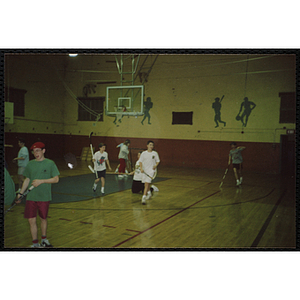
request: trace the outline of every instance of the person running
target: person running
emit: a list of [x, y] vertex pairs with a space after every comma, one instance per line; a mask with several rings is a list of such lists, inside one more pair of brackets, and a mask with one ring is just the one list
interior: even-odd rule
[[[120, 144], [116, 146], [116, 148], [120, 148], [125, 144], [123, 142], [121, 143]], [[115, 173], [119, 173], [118, 172], [120, 165], [119, 163], [116, 168]], [[127, 168], [129, 167], [125, 168], [125, 172], [128, 173], [128, 172]]]
[[147, 150], [143, 152], [142, 153], [140, 157], [140, 162], [139, 162], [142, 175], [142, 181], [145, 185], [142, 200], [142, 204], [146, 204], [146, 200], [148, 200], [151, 196], [150, 186], [152, 179], [149, 177], [153, 177], [155, 171], [160, 162], [159, 156], [157, 152], [153, 150], [154, 146], [154, 142], [150, 140], [150, 141], [147, 142]]
[[242, 168], [243, 158], [241, 153], [246, 147], [241, 146], [237, 147], [237, 144], [234, 142], [230, 143], [231, 149], [229, 153], [229, 158], [228, 165], [232, 164], [236, 180], [236, 185], [239, 186], [242, 182], [243, 179], [242, 174]]
[[[51, 188], [51, 184], [58, 183], [60, 174], [56, 164], [52, 160], [45, 158], [45, 144], [41, 142], [36, 142], [30, 148], [35, 158], [35, 159], [29, 161], [24, 171], [24, 175], [26, 178], [24, 181], [16, 202], [19, 203], [21, 202], [20, 198], [30, 185], [34, 187], [26, 197], [26, 202], [24, 216], [29, 222], [33, 245], [31, 247], [35, 248], [38, 247], [53, 247], [47, 238], [47, 219], [50, 201], [52, 200]], [[37, 216], [37, 211], [40, 217], [41, 235], [41, 243], [39, 243], [38, 239]]]
[[131, 140], [127, 139], [126, 140], [122, 146], [120, 147], [119, 156], [118, 156], [120, 164], [118, 171], [119, 173], [118, 177], [121, 178], [125, 177], [124, 176], [123, 174], [125, 173], [126, 165], [126, 161], [128, 160], [128, 156], [129, 152], [128, 147], [130, 145], [130, 141]]
[[106, 146], [104, 143], [100, 143], [99, 146], [99, 151], [98, 151], [94, 154], [93, 159], [92, 159], [95, 165], [95, 172], [97, 172], [96, 178], [94, 182], [93, 188], [92, 188], [94, 192], [96, 192], [97, 186], [99, 181], [101, 180], [101, 193], [104, 194], [105, 181], [106, 173], [106, 163], [110, 171], [111, 170], [110, 163], [109, 164], [108, 153], [104, 150], [106, 150]]
[[17, 192], [18, 194], [20, 191], [24, 181], [24, 177], [23, 175], [25, 168], [27, 165], [29, 161], [29, 153], [27, 148], [25, 145], [25, 141], [23, 138], [19, 138], [18, 143], [20, 149], [17, 157], [12, 160], [15, 162], [17, 162], [18, 166], [18, 178], [19, 188]]
[[[135, 170], [127, 175], [134, 175], [132, 184], [132, 188], [130, 189], [133, 191], [131, 192], [136, 194], [144, 191], [145, 185], [142, 181], [142, 175], [139, 162], [140, 162], [140, 158], [142, 151], [139, 151], [137, 157], [138, 159], [135, 165]], [[151, 184], [150, 191], [152, 196], [153, 192], [154, 191], [159, 191], [159, 190], [156, 186], [152, 185]]]

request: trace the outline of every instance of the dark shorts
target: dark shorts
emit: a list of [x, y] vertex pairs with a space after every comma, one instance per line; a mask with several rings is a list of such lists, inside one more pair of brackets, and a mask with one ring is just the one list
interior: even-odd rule
[[144, 190], [144, 183], [143, 183], [140, 181], [133, 180], [132, 185], [132, 193], [136, 193], [143, 192]]
[[233, 168], [238, 169], [236, 170], [243, 169], [243, 167], [242, 163], [238, 164], [232, 164]]
[[105, 178], [106, 176], [106, 169], [102, 171], [97, 171], [98, 178], [102, 178], [101, 177]]
[[39, 214], [40, 218], [45, 219], [47, 218], [49, 207], [50, 201], [33, 201], [27, 200], [26, 202], [24, 214], [24, 218], [30, 219], [28, 218], [33, 218], [37, 217], [37, 211]]
[[[142, 192], [143, 193], [145, 186], [145, 184], [140, 181], [133, 180], [132, 185], [132, 193], [138, 193]], [[151, 193], [153, 192], [153, 188], [151, 186], [150, 189]]]

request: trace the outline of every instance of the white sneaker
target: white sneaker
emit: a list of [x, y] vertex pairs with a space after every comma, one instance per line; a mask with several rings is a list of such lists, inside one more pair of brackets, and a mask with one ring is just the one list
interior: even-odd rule
[[143, 195], [142, 200], [142, 204], [146, 204], [146, 196]]
[[242, 183], [243, 179], [243, 177], [240, 177], [240, 185]]
[[151, 189], [152, 187], [154, 191], [157, 192], [160, 190], [156, 187], [157, 186], [151, 185]]
[[125, 177], [122, 175], [118, 175], [118, 179], [119, 178], [121, 179]]
[[104, 187], [101, 188], [101, 193], [104, 194]]
[[148, 191], [146, 196], [146, 200], [150, 199], [152, 195], [151, 192], [152, 191]]
[[35, 244], [31, 245], [31, 248], [41, 248], [41, 246], [38, 242], [38, 244]]
[[98, 186], [94, 184], [92, 188], [93, 192], [96, 192], [97, 187]]
[[239, 186], [241, 184], [239, 180], [237, 180], [236, 186]]

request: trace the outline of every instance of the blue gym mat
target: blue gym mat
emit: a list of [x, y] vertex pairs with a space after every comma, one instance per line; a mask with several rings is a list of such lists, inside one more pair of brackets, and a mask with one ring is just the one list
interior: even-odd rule
[[[101, 196], [101, 182], [99, 182], [95, 193], [92, 189], [95, 178], [94, 174], [84, 174], [86, 175], [73, 176], [60, 178], [58, 183], [52, 185], [52, 199], [51, 204], [60, 203], [73, 202], [91, 199]], [[105, 189], [105, 195], [129, 189], [131, 189], [133, 177], [129, 176], [122, 179], [119, 179], [117, 175], [113, 174], [106, 174]], [[169, 178], [160, 178], [158, 177], [153, 180], [154, 185], [157, 182], [166, 180]]]

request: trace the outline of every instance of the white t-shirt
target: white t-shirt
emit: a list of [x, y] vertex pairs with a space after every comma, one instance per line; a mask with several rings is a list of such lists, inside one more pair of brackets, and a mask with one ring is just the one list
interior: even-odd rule
[[126, 159], [127, 161], [128, 157], [128, 152], [129, 154], [128, 146], [123, 144], [120, 148], [120, 150], [118, 158], [121, 159]]
[[142, 174], [140, 169], [140, 165], [139, 164], [140, 160], [138, 160], [135, 165], [135, 171], [134, 175], [133, 180], [138, 181], [142, 181]]
[[108, 160], [108, 153], [104, 151], [102, 154], [100, 151], [98, 151], [94, 154], [93, 159], [95, 159], [94, 166], [96, 171], [102, 171], [106, 169], [106, 160]]
[[139, 161], [142, 162], [142, 166], [144, 171], [150, 176], [152, 177], [154, 174], [154, 172], [153, 167], [158, 163], [156, 162], [160, 162], [159, 156], [157, 152], [155, 151], [147, 152], [149, 151], [143, 151], [141, 155]]

